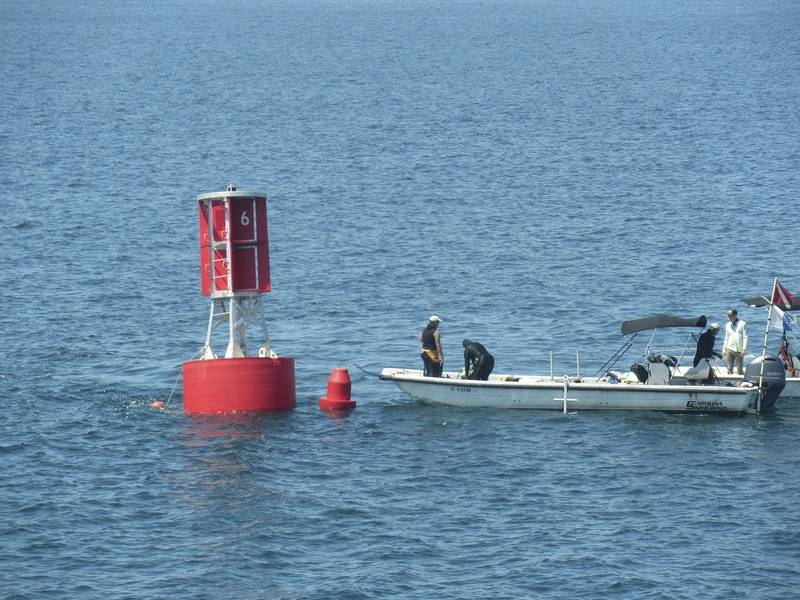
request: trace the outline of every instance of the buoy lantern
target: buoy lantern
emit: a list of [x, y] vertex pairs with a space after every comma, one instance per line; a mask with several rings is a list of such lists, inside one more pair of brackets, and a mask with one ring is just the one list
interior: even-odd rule
[[[201, 293], [209, 298], [211, 303], [206, 340], [199, 359], [183, 362], [184, 413], [189, 414], [214, 414], [238, 412], [261, 412], [291, 409], [296, 405], [295, 391], [294, 358], [276, 356], [270, 345], [261, 297], [271, 290], [270, 278], [266, 196], [262, 193], [238, 191], [233, 185], [225, 191], [197, 196], [200, 227]], [[217, 356], [212, 347], [212, 335], [219, 325], [227, 325], [227, 346], [223, 356]], [[258, 355], [248, 353], [247, 326], [257, 327], [260, 331]]]
[[334, 368], [329, 377], [327, 385], [327, 395], [320, 399], [320, 408], [323, 410], [349, 410], [355, 408], [356, 402], [351, 399], [351, 380], [347, 368]]

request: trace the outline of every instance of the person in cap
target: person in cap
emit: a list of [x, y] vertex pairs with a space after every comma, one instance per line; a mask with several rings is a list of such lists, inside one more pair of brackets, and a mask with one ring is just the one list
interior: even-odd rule
[[489, 376], [493, 370], [495, 362], [493, 357], [482, 344], [465, 338], [462, 343], [464, 348], [464, 361], [465, 363], [464, 372], [467, 379], [480, 380], [488, 380]]
[[747, 337], [746, 322], [738, 318], [738, 311], [734, 308], [728, 309], [728, 316], [729, 320], [725, 327], [725, 339], [723, 345], [723, 354], [729, 374], [733, 374], [735, 364], [738, 374], [743, 374], [743, 365], [744, 357], [747, 351]]
[[693, 362], [693, 366], [695, 367], [704, 359], [709, 359], [715, 356], [722, 359], [722, 355], [714, 351], [714, 346], [716, 337], [720, 329], [719, 323], [712, 323], [709, 327], [700, 337], [697, 343], [697, 347]]
[[444, 357], [441, 344], [441, 337], [439, 327], [441, 320], [437, 315], [432, 315], [420, 336], [422, 347], [421, 355], [424, 367], [423, 376], [440, 377], [443, 369]]

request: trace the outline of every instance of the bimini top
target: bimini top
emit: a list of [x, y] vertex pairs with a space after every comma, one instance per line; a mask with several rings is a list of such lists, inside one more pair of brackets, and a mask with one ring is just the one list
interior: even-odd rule
[[633, 320], [624, 321], [621, 326], [621, 331], [623, 335], [628, 335], [642, 331], [664, 328], [687, 327], [694, 327], [701, 328], [706, 326], [707, 322], [706, 317], [702, 315], [697, 318], [685, 318], [668, 315], [654, 315], [649, 317]]
[[[757, 307], [763, 307], [769, 304], [769, 299], [763, 296], [748, 298], [743, 300], [744, 303], [750, 306]], [[791, 306], [789, 310], [795, 311], [796, 310], [800, 310], [800, 298], [794, 297], [793, 296]]]

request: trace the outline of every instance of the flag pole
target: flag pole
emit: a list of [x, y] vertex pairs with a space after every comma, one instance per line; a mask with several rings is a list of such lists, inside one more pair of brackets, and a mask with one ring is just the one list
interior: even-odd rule
[[769, 299], [768, 315], [762, 351], [762, 358], [760, 367], [759, 384], [759, 388], [757, 398], [757, 413], [761, 413], [761, 403], [763, 391], [763, 383], [764, 369], [769, 333], [771, 322], [771, 317], [777, 284], [777, 276], [773, 282], [772, 290]]

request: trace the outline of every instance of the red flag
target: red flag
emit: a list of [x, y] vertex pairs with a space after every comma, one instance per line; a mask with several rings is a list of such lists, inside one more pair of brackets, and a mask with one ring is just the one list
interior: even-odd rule
[[793, 297], [777, 280], [776, 283], [773, 295], [772, 302], [784, 310], [791, 310]]

